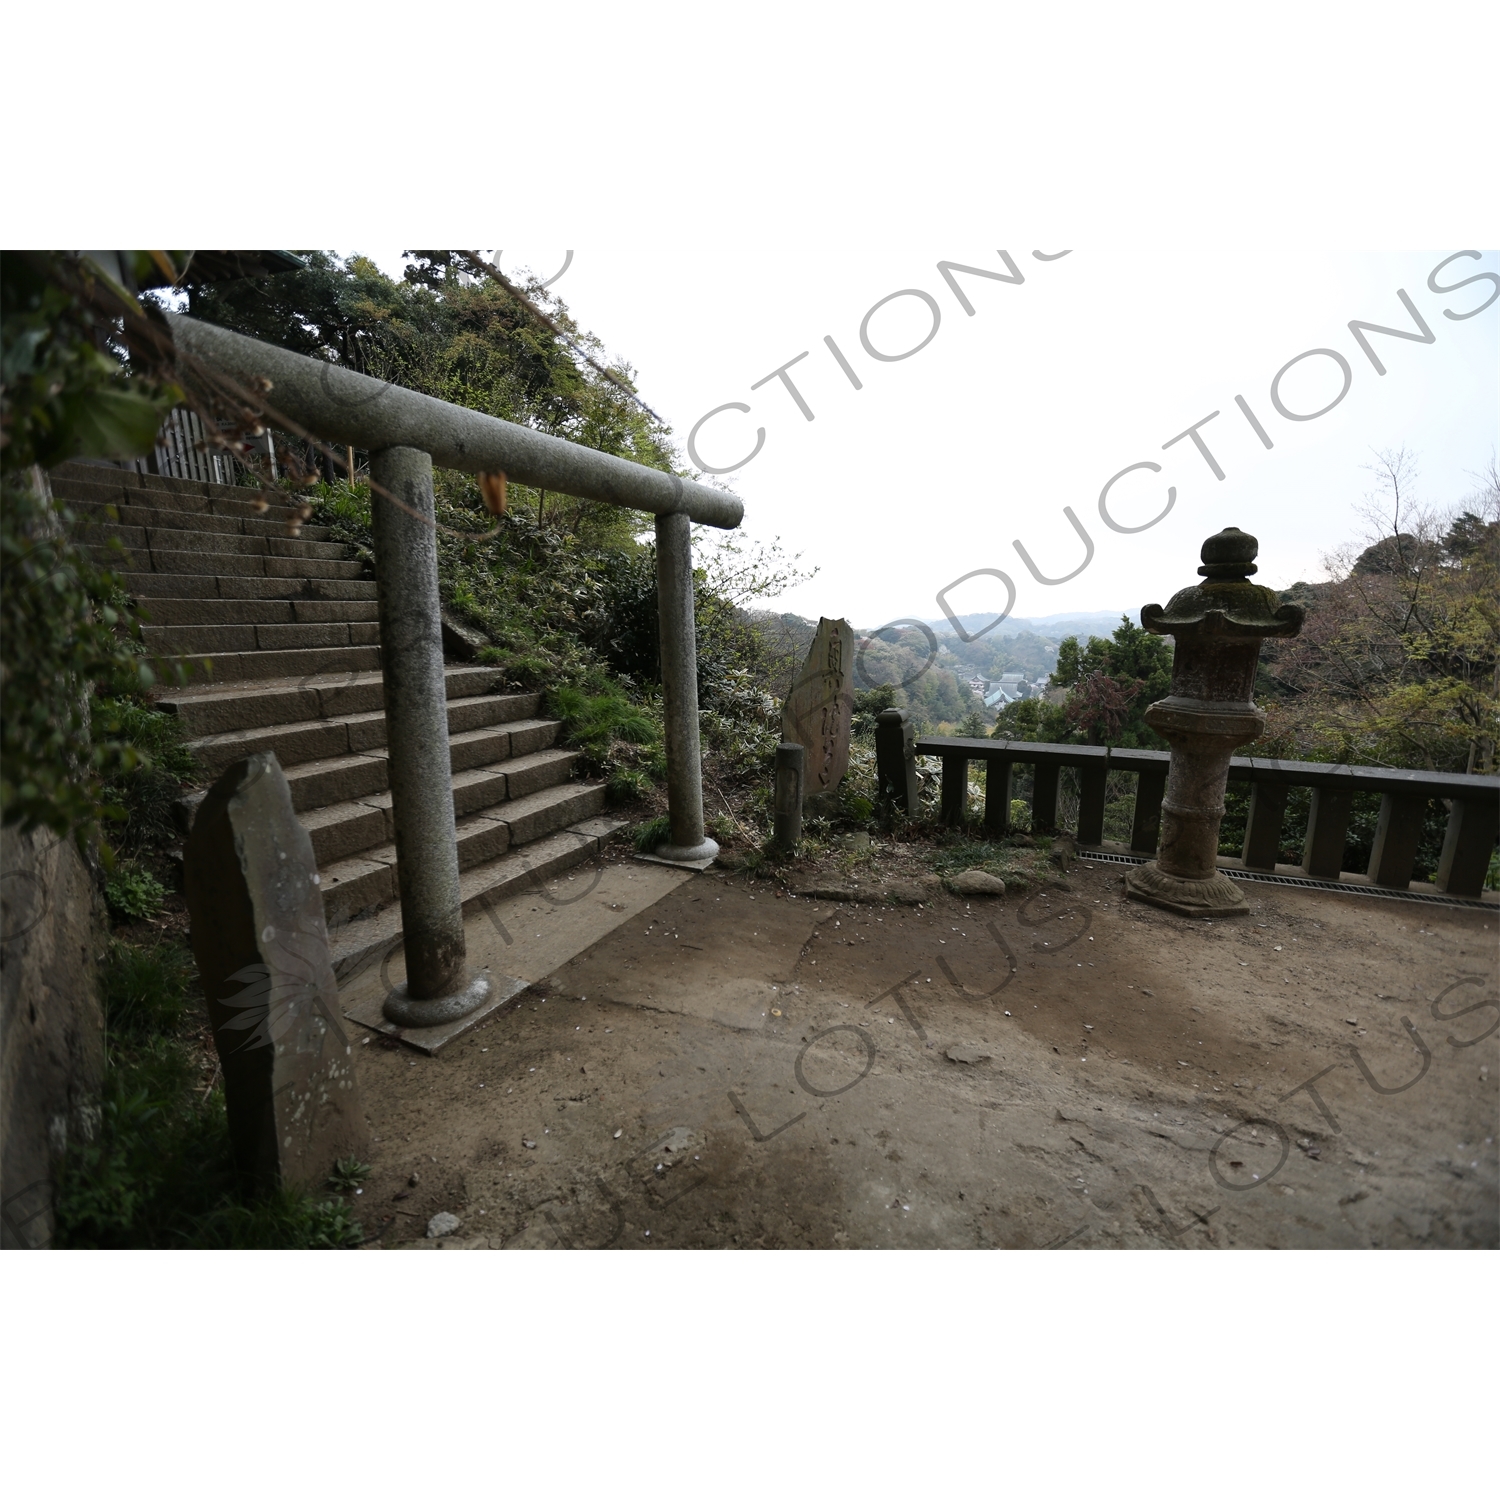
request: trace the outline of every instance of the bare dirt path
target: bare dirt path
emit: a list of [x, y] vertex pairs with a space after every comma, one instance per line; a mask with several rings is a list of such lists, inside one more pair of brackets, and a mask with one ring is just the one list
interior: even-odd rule
[[[589, 899], [611, 909], [612, 930], [527, 992], [518, 1004], [430, 1059], [378, 1040], [356, 1048], [375, 1137], [375, 1172], [358, 1202], [381, 1245], [555, 1247], [1496, 1246], [1500, 1241], [1497, 1135], [1497, 913], [1254, 885], [1247, 919], [1201, 924], [1123, 900], [1119, 866], [1080, 864], [1063, 888], [1005, 900], [941, 898], [918, 909], [795, 899], [738, 875], [670, 876], [654, 904], [619, 897], [644, 866], [616, 853]], [[444, 1242], [423, 1237], [434, 1213], [453, 1212], [463, 1226]]]

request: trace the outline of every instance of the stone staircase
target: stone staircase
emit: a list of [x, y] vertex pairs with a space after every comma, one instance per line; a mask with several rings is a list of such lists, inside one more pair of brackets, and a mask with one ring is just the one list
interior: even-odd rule
[[[310, 835], [319, 867], [336, 973], [344, 980], [392, 950], [400, 936], [375, 587], [351, 547], [329, 540], [326, 527], [306, 526], [293, 538], [278, 511], [257, 512], [245, 489], [153, 476], [101, 465], [67, 464], [52, 473], [52, 487], [86, 522], [83, 538], [119, 573], [142, 612], [147, 645], [191, 674], [188, 688], [162, 690], [156, 705], [179, 718], [206, 780], [180, 808], [186, 824], [208, 786], [227, 766], [248, 753], [273, 750], [287, 774], [296, 811]], [[500, 668], [449, 663], [445, 669], [461, 889], [466, 913], [589, 858], [624, 822], [603, 816], [604, 788], [573, 780], [578, 755], [558, 746], [559, 722], [538, 717], [540, 694], [504, 692]], [[102, 548], [117, 538], [126, 554]]]

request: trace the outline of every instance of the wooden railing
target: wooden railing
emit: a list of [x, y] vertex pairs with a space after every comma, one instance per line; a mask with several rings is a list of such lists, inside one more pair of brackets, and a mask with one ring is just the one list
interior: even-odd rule
[[[1422, 828], [1433, 798], [1448, 807], [1446, 833], [1435, 884], [1444, 894], [1472, 898], [1481, 895], [1500, 826], [1500, 778], [1237, 757], [1230, 762], [1229, 781], [1250, 783], [1250, 805], [1240, 865], [1249, 870], [1274, 872], [1290, 788], [1310, 788], [1311, 808], [1300, 870], [1311, 879], [1348, 879], [1341, 868], [1355, 793], [1380, 793], [1381, 805], [1366, 880], [1382, 888], [1407, 889], [1413, 878]], [[1076, 837], [1081, 847], [1103, 845], [1107, 776], [1124, 771], [1137, 777], [1130, 850], [1149, 857], [1156, 853], [1169, 752], [937, 736], [903, 737], [904, 724], [883, 717], [876, 730], [882, 770], [912, 755], [941, 758], [941, 820], [956, 827], [967, 818], [969, 762], [986, 763], [982, 827], [994, 837], [1010, 832], [1013, 766], [1033, 767], [1031, 828], [1042, 832], [1058, 830], [1059, 778], [1063, 766], [1075, 768], [1079, 787]], [[882, 774], [888, 794], [914, 812], [907, 789], [912, 779]]]
[[[178, 406], [169, 411], [158, 433], [152, 452], [144, 457], [121, 461], [119, 466], [136, 472], [164, 477], [225, 485], [237, 484], [243, 466], [227, 451], [207, 441], [201, 418], [188, 406]], [[276, 450], [270, 432], [265, 432], [252, 444], [265, 457], [272, 479], [277, 476]]]

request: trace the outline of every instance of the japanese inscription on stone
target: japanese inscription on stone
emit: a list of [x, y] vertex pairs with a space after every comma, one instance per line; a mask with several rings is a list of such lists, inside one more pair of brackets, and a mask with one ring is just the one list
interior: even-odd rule
[[309, 835], [294, 813], [288, 783], [274, 753], [252, 755], [229, 768], [203, 799], [185, 849], [185, 883], [194, 949], [223, 1073], [231, 1139], [240, 1172], [257, 1183], [320, 1187], [337, 1157], [362, 1152], [367, 1134], [329, 956], [320, 880]]
[[821, 618], [807, 658], [783, 709], [782, 738], [805, 746], [805, 793], [808, 798], [835, 793], [848, 767], [853, 699], [851, 680], [853, 661], [853, 632], [847, 620]]

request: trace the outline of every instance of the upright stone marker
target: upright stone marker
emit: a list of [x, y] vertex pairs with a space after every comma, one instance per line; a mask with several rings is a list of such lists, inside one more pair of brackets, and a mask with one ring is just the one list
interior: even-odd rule
[[853, 699], [851, 680], [854, 653], [852, 629], [846, 620], [822, 618], [798, 679], [783, 707], [782, 739], [802, 744], [806, 753], [804, 780], [806, 805], [811, 812], [829, 809], [848, 766]]
[[288, 783], [273, 752], [238, 761], [219, 778], [198, 809], [185, 852], [185, 881], [192, 941], [224, 1076], [230, 1130], [237, 1166], [258, 1184], [320, 1188], [337, 1158], [362, 1152], [366, 1142], [364, 1114], [352, 1067], [352, 1048], [340, 1022], [317, 869], [309, 836], [294, 814]]

